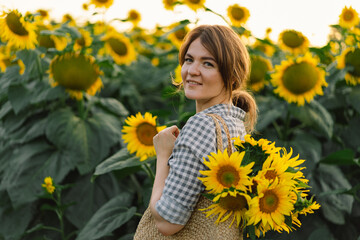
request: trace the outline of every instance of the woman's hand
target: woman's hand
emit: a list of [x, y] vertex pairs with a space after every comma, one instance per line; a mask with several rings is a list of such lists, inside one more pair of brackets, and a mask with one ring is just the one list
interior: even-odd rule
[[168, 159], [170, 156], [173, 150], [175, 141], [180, 132], [177, 126], [173, 125], [173, 126], [167, 128], [159, 132], [158, 134], [154, 136], [153, 141], [157, 157], [161, 159]]
[[156, 173], [153, 187], [152, 194], [150, 201], [150, 209], [156, 225], [160, 233], [166, 236], [171, 235], [181, 230], [185, 225], [172, 224], [160, 216], [156, 210], [156, 202], [160, 199], [165, 185], [165, 181], [169, 173], [168, 160], [173, 150], [176, 138], [177, 138], [180, 132], [176, 126], [172, 126], [163, 130], [153, 137], [153, 142], [157, 157]]

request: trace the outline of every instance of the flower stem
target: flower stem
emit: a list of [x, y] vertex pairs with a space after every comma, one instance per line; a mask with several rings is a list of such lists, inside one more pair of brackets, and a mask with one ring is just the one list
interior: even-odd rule
[[149, 176], [151, 179], [153, 183], [155, 179], [155, 176], [152, 170], [148, 164], [146, 163], [145, 163], [141, 166], [143, 166], [145, 171]]
[[224, 16], [218, 13], [217, 13], [210, 9], [204, 6], [205, 10], [206, 11], [210, 12], [220, 17], [231, 27], [231, 24], [226, 20]]
[[85, 119], [85, 114], [84, 103], [83, 99], [79, 100], [78, 99], [77, 104], [79, 117], [82, 119]]

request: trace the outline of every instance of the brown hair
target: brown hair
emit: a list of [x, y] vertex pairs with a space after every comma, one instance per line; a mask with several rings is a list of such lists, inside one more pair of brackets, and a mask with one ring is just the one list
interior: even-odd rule
[[246, 89], [246, 81], [250, 71], [250, 57], [245, 45], [242, 42], [240, 38], [231, 28], [220, 25], [202, 25], [195, 28], [188, 33], [185, 38], [179, 52], [179, 61], [181, 66], [184, 64], [185, 56], [191, 43], [199, 37], [202, 44], [212, 55], [215, 59], [217, 63], [226, 88], [231, 94], [231, 98], [234, 104], [247, 112], [245, 124], [248, 132], [253, 132], [257, 117], [257, 108], [256, 103], [253, 97]]

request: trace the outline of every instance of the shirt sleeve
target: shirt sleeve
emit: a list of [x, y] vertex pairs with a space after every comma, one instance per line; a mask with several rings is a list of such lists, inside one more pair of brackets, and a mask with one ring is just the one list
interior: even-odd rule
[[197, 178], [201, 176], [199, 170], [205, 170], [206, 167], [203, 163], [203, 158], [211, 153], [216, 151], [216, 142], [215, 125], [213, 121], [210, 117], [203, 114], [199, 114], [191, 117], [181, 131], [179, 136], [176, 141], [172, 154], [169, 159], [170, 169], [161, 198], [156, 204], [156, 209], [159, 215], [171, 223], [185, 225], [190, 217], [193, 210], [199, 198], [201, 193], [204, 189], [202, 182]]

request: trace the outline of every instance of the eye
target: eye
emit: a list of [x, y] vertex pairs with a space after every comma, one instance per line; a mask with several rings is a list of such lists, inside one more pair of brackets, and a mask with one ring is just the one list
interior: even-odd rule
[[192, 58], [185, 58], [184, 61], [185, 62], [189, 63], [193, 62]]
[[215, 65], [210, 62], [204, 62], [204, 65], [208, 67], [215, 67], [213, 66]]

